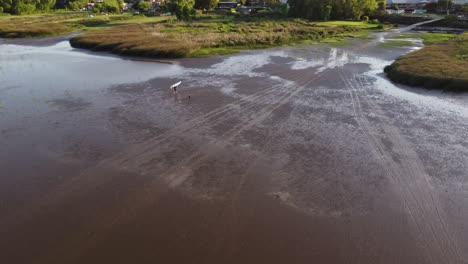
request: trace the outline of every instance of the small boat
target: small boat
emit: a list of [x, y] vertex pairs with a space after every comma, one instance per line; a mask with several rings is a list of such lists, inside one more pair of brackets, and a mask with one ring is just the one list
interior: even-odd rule
[[181, 81], [178, 82], [170, 86], [170, 89], [173, 89], [177, 87], [181, 84]]

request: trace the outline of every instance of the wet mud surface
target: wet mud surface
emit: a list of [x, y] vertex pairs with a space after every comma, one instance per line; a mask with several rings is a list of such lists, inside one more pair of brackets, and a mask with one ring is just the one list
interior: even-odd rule
[[[383, 67], [399, 56], [420, 46], [420, 40], [406, 48], [381, 48], [378, 43], [392, 37], [390, 33], [381, 33], [372, 41], [355, 43], [348, 47], [310, 46], [249, 51], [232, 56], [203, 59], [186, 59], [174, 64], [133, 61], [75, 51], [65, 42], [46, 47], [0, 44], [0, 258], [8, 263], [375, 263], [468, 263], [468, 143], [468, 96], [395, 86], [382, 75]], [[179, 80], [183, 82], [176, 97], [168, 87]]]

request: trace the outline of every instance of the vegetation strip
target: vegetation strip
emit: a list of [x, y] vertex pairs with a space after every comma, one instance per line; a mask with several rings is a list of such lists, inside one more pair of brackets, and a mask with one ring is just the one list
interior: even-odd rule
[[79, 12], [65, 12], [62, 14], [49, 14], [37, 15], [0, 17], [0, 37], [7, 38], [20, 38], [56, 36], [73, 32], [80, 30], [91, 31], [105, 28], [112, 26], [151, 21], [162, 21], [167, 19], [167, 17], [156, 17], [150, 18], [143, 16], [134, 16], [130, 14], [106, 15], [95, 15], [89, 18], [87, 13]]
[[413, 86], [420, 86], [431, 89], [442, 89], [448, 91], [468, 91], [468, 32], [451, 39], [427, 46], [420, 50], [410, 53], [399, 58], [392, 64], [388, 66], [384, 70], [392, 81]]
[[177, 22], [132, 24], [114, 27], [98, 31], [91, 32], [72, 38], [70, 42], [73, 47], [89, 49], [99, 51], [109, 51], [120, 55], [149, 57], [154, 58], [176, 58], [235, 53], [243, 49], [265, 48], [273, 46], [288, 45], [323, 41], [332, 38], [346, 39], [362, 35], [362, 33], [374, 29], [378, 29], [378, 25], [361, 22], [335, 22], [315, 23], [300, 19], [273, 19], [249, 18], [245, 19], [228, 17], [223, 19], [215, 19], [199, 20], [191, 22]]

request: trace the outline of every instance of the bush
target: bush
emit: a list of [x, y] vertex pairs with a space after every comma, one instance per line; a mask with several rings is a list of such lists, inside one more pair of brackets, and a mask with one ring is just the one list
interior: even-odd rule
[[450, 15], [446, 15], [445, 18], [447, 21], [452, 22], [457, 20], [457, 16], [456, 15], [452, 15], [452, 14]]
[[193, 6], [197, 9], [205, 9], [209, 10], [214, 8], [217, 7], [218, 3], [218, 0], [195, 0], [195, 5]]
[[1, 7], [0, 13], [6, 12], [6, 13], [19, 15], [24, 14], [28, 14], [33, 13], [37, 11], [49, 11], [55, 4], [57, 0], [0, 0], [0, 9]]
[[15, 7], [14, 12], [14, 14], [28, 14], [32, 13], [36, 10], [36, 6], [33, 4], [26, 4], [22, 2], [21, 2]]
[[195, 2], [194, 0], [173, 0], [172, 3], [172, 9], [176, 16], [179, 20], [190, 20], [191, 18], [194, 14], [194, 9], [193, 9]]
[[88, 1], [86, 0], [76, 0], [74, 1], [70, 1], [68, 5], [68, 9], [69, 8], [73, 10], [80, 10], [85, 7], [88, 3]]
[[195, 11], [194, 15], [197, 19], [203, 16], [203, 12], [204, 11], [195, 9]]
[[100, 3], [96, 3], [93, 8], [93, 12], [100, 13], [100, 12], [104, 12], [115, 13], [120, 11], [120, 9], [119, 2], [115, 0], [107, 0], [104, 2]]
[[369, 22], [369, 17], [367, 16], [363, 16], [362, 20], [367, 23]]
[[144, 12], [148, 12], [148, 11], [150, 8], [151, 7], [151, 3], [143, 1], [140, 1], [137, 6], [139, 11]]

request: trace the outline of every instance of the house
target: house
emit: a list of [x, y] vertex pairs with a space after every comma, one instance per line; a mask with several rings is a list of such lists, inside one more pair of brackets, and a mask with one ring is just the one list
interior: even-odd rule
[[393, 6], [395, 5], [399, 7], [404, 9], [405, 8], [420, 6], [428, 3], [437, 2], [437, 0], [388, 0], [387, 2], [387, 6]]
[[241, 15], [249, 15], [251, 13], [251, 9], [249, 7], [245, 6], [241, 6], [238, 10]]
[[63, 9], [67, 7], [69, 3], [69, 0], [56, 0], [55, 8]]
[[226, 9], [228, 10], [232, 8], [236, 8], [240, 4], [236, 2], [219, 2], [217, 8], [215, 9]]

